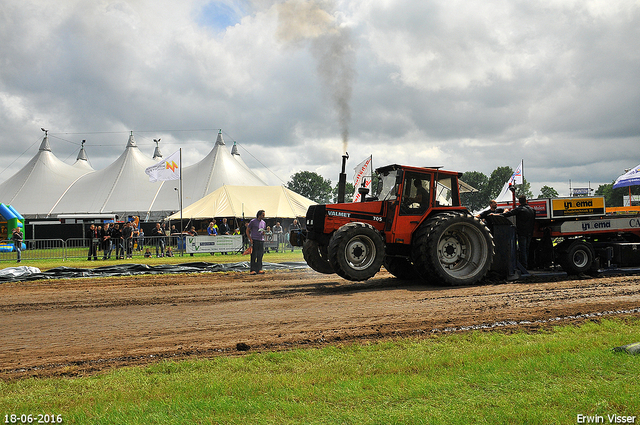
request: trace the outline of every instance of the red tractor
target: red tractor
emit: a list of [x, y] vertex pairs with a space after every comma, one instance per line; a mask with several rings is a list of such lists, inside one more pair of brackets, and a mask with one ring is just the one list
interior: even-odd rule
[[492, 236], [485, 224], [470, 214], [460, 201], [459, 173], [439, 169], [389, 165], [376, 170], [377, 189], [374, 197], [366, 197], [368, 189], [362, 190], [362, 202], [344, 204], [344, 159], [343, 172], [340, 177], [339, 204], [312, 205], [306, 213], [306, 230], [291, 232], [290, 241], [294, 246], [302, 246], [305, 260], [314, 271], [327, 274], [335, 273], [347, 280], [360, 281], [373, 277], [383, 264], [391, 274], [401, 279], [421, 279], [432, 284], [454, 286], [475, 284], [485, 276], [492, 264], [494, 253], [494, 244]]

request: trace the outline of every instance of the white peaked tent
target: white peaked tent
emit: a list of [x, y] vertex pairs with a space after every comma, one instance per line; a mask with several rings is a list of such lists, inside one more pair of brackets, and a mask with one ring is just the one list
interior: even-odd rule
[[87, 174], [73, 183], [54, 205], [49, 209], [49, 216], [55, 217], [59, 214], [69, 213], [88, 214], [114, 213], [122, 216], [135, 215], [145, 218], [149, 212], [160, 186], [150, 182], [144, 171], [147, 167], [156, 164], [156, 161], [141, 153], [131, 133], [125, 150], [118, 159], [104, 169]]
[[[61, 214], [95, 215], [100, 214], [114, 214], [124, 217], [131, 215], [139, 216], [143, 220], [159, 220], [174, 212], [179, 210], [179, 181], [150, 182], [145, 170], [149, 166], [155, 165], [162, 155], [157, 145], [153, 158], [141, 153], [131, 133], [124, 152], [111, 164], [103, 169], [96, 171], [89, 164], [83, 144], [74, 164], [70, 165], [59, 160], [51, 151], [47, 134], [43, 139], [38, 153], [18, 172], [0, 185], [0, 202], [11, 205], [28, 219], [41, 218], [55, 218]], [[267, 186], [264, 182], [249, 169], [237, 153], [232, 155], [225, 144], [220, 130], [214, 148], [197, 164], [182, 168], [183, 188], [183, 205], [187, 206], [224, 185]]]
[[[79, 160], [76, 164], [70, 165], [63, 162], [52, 153], [48, 140], [49, 136], [45, 135], [40, 146], [38, 153], [20, 170], [0, 185], [0, 202], [11, 205], [24, 216], [39, 217], [45, 216], [48, 208], [54, 204], [70, 185], [82, 176], [92, 171], [91, 167], [86, 160], [86, 154], [83, 161]], [[80, 150], [83, 155], [84, 150]]]
[[[245, 165], [237, 161], [228, 150], [220, 130], [215, 145], [206, 157], [196, 164], [183, 168], [182, 172], [183, 184], [183, 205], [187, 206], [199, 200], [208, 194], [225, 185], [252, 186], [266, 186], [266, 184]], [[164, 181], [153, 209], [166, 209], [175, 211], [179, 209], [179, 204], [176, 190], [179, 185], [179, 181]]]
[[[208, 219], [216, 217], [222, 217], [253, 218], [260, 209], [265, 210], [267, 218], [291, 218], [304, 217], [309, 206], [316, 203], [282, 186], [233, 186], [225, 185], [194, 203], [183, 209], [182, 217], [186, 219]], [[181, 216], [179, 211], [168, 218], [171, 220], [179, 220]]]

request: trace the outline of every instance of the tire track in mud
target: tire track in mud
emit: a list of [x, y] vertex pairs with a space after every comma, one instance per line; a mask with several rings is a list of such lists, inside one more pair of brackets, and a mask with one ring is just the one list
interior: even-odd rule
[[239, 354], [235, 344], [244, 342], [254, 350], [279, 350], [302, 346], [346, 343], [353, 341], [430, 335], [445, 332], [500, 329], [532, 329], [562, 323], [580, 322], [613, 315], [640, 315], [640, 276], [623, 276], [589, 279], [493, 283], [470, 287], [440, 288], [395, 279], [385, 271], [364, 282], [348, 282], [335, 276], [297, 270], [270, 272], [258, 278], [242, 273], [213, 273], [192, 275], [158, 275], [130, 278], [77, 279], [0, 285], [0, 322], [6, 326], [0, 334], [0, 379], [16, 379], [21, 377], [87, 373], [129, 364], [143, 364], [166, 358], [174, 359]]

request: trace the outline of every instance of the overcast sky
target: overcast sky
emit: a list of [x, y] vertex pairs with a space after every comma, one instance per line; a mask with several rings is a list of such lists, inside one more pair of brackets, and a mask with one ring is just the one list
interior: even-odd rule
[[152, 156], [155, 138], [161, 138], [161, 149], [165, 157], [182, 147], [184, 166], [197, 162], [212, 149], [219, 128], [229, 148], [237, 141], [242, 158], [269, 184], [285, 184], [295, 172], [309, 169], [337, 182], [344, 150], [349, 152], [348, 179], [356, 165], [372, 153], [374, 168], [393, 163], [420, 166], [442, 166], [448, 170], [490, 172], [501, 165], [515, 168], [524, 159], [524, 174], [537, 197], [541, 185], [552, 185], [563, 197], [569, 194], [569, 186], [598, 188], [640, 163], [640, 0], [446, 0], [272, 1], [143, 0], [0, 0], [0, 183], [11, 176], [36, 154], [45, 128], [49, 130], [51, 148], [59, 159], [73, 164], [83, 139], [91, 165], [97, 170], [106, 167], [122, 153], [131, 130], [141, 150]]

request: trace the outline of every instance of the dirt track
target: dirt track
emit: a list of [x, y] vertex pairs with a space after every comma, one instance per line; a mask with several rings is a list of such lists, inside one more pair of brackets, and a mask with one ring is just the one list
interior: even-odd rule
[[[410, 335], [428, 335], [463, 326], [528, 321], [533, 323], [510, 323], [506, 327], [539, 327], [555, 318], [619, 310], [636, 310], [630, 314], [640, 315], [640, 276], [487, 285], [461, 288], [442, 288], [408, 284], [394, 278], [384, 270], [368, 281], [360, 283], [349, 282], [332, 275], [322, 275], [309, 270], [298, 271], [275, 271], [256, 277], [237, 272], [193, 275], [160, 275], [133, 277], [41, 281], [0, 284], [0, 379], [14, 379], [22, 377], [89, 373], [123, 365], [148, 363], [163, 358], [209, 357], [238, 353], [237, 343], [245, 343], [251, 351], [284, 349], [301, 345], [334, 343], [369, 338], [377, 339]], [[554, 324], [586, 319], [569, 318], [550, 322]]]

